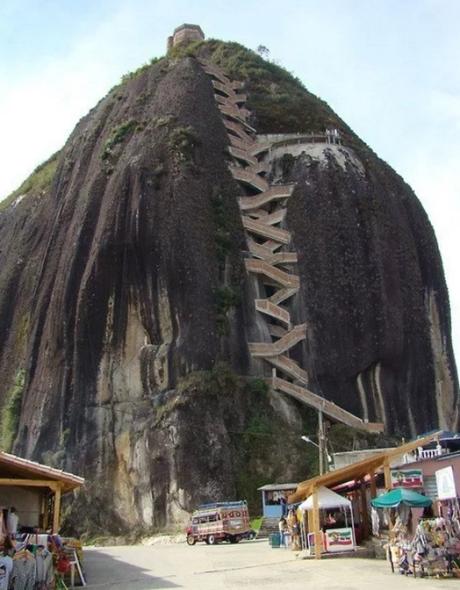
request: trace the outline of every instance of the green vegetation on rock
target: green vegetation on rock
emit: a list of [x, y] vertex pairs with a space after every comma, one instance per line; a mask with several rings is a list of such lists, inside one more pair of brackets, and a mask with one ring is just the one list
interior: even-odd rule
[[19, 188], [14, 191], [0, 203], [0, 211], [4, 209], [14, 202], [19, 197], [30, 193], [37, 195], [47, 191], [50, 187], [52, 183], [57, 167], [60, 151], [55, 153], [47, 160], [38, 166], [28, 178], [21, 184]]
[[100, 157], [104, 160], [108, 159], [113, 153], [113, 148], [118, 144], [122, 143], [127, 136], [131, 134], [138, 127], [138, 123], [135, 119], [131, 119], [124, 122], [113, 129], [109, 137], [104, 144], [102, 153]]
[[148, 70], [151, 66], [159, 62], [165, 58], [156, 57], [151, 59], [148, 63], [144, 64], [135, 70], [127, 73], [122, 76], [121, 80], [121, 84], [125, 83], [136, 78], [144, 72]]
[[0, 421], [1, 428], [0, 437], [0, 447], [7, 452], [11, 451], [16, 436], [19, 423], [20, 413], [25, 380], [25, 373], [24, 369], [20, 369], [16, 374], [13, 385], [7, 393], [5, 403], [2, 409]]
[[171, 129], [168, 138], [168, 146], [174, 157], [179, 162], [191, 162], [193, 158], [194, 150], [199, 141], [192, 127], [190, 126], [178, 126]]
[[348, 130], [346, 126], [326, 103], [308, 91], [299, 79], [282, 67], [263, 58], [255, 52], [237, 43], [211, 39], [173, 48], [170, 57], [198, 56], [209, 60], [222, 68], [230, 78], [245, 82], [245, 90], [248, 94], [247, 106], [256, 116], [255, 123], [258, 133], [274, 133], [315, 132], [324, 131], [325, 127], [332, 126]]
[[401, 445], [401, 439], [396, 436], [391, 436], [384, 434], [373, 434], [352, 428], [343, 424], [338, 423], [331, 426], [328, 433], [328, 443], [329, 447], [332, 452], [338, 452], [364, 449], [381, 448], [397, 446]]
[[216, 192], [211, 199], [211, 204], [215, 228], [214, 238], [218, 264], [220, 285], [214, 291], [218, 328], [219, 334], [226, 335], [229, 331], [229, 322], [228, 315], [231, 310], [240, 304], [241, 300], [240, 278], [237, 272], [230, 273], [230, 284], [226, 284], [226, 268], [228, 264], [232, 264], [232, 269], [236, 270], [239, 251], [235, 237], [239, 228], [235, 225], [242, 222], [231, 211], [231, 201], [220, 192]]
[[241, 297], [240, 292], [235, 287], [223, 285], [218, 287], [214, 290], [217, 312], [217, 322], [219, 334], [224, 335], [228, 334], [229, 328], [229, 322], [228, 315], [230, 311], [240, 303]]

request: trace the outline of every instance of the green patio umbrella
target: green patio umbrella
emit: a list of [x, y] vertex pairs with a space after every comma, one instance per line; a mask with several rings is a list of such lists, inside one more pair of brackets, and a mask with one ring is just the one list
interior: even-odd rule
[[412, 490], [403, 488], [396, 488], [379, 497], [372, 499], [371, 503], [374, 508], [393, 508], [399, 506], [400, 504], [404, 504], [410, 507], [424, 507], [431, 506], [432, 500]]

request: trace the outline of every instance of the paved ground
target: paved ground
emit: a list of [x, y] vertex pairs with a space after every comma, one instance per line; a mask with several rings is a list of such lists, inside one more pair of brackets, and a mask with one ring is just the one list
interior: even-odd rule
[[102, 589], [147, 590], [183, 588], [193, 590], [245, 589], [262, 588], [269, 590], [359, 590], [397, 590], [414, 589], [429, 590], [433, 589], [452, 590], [458, 586], [458, 580], [417, 580], [390, 573], [388, 564], [384, 561], [353, 558], [343, 559], [331, 559], [318, 561], [297, 559], [291, 551], [282, 549], [271, 549], [266, 541], [245, 541], [237, 545], [222, 544], [213, 547], [201, 543], [189, 548], [185, 543], [147, 546], [89, 548], [85, 550], [85, 567], [90, 589]]

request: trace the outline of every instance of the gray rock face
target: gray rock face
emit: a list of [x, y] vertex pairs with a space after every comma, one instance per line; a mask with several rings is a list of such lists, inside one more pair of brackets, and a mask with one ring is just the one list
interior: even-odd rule
[[305, 354], [306, 368], [316, 377], [316, 386], [338, 404], [371, 420], [382, 421], [395, 432], [415, 434], [438, 427], [456, 429], [458, 422], [458, 399], [455, 368], [450, 341], [449, 307], [439, 253], [431, 225], [417, 198], [395, 173], [386, 166], [367, 168], [349, 151], [341, 147], [329, 146], [318, 160], [306, 154], [297, 159], [288, 177], [297, 180], [297, 190], [289, 203], [288, 224], [293, 232], [295, 244], [300, 256], [299, 265], [303, 298], [299, 317], [310, 325], [309, 352]]
[[[237, 203], [238, 189], [227, 168], [227, 136], [213, 96], [212, 85], [194, 58], [162, 60], [110, 92], [77, 126], [60, 155], [52, 185], [38, 194], [33, 189], [0, 212], [0, 362], [3, 441], [11, 440], [13, 452], [84, 474], [89, 488], [76, 499], [69, 521], [76, 529], [104, 530], [149, 529], [180, 521], [197, 502], [241, 495], [270, 480], [305, 478], [302, 446], [297, 442], [308, 414], [292, 402], [253, 387], [252, 381], [237, 379], [233, 375], [263, 376], [268, 370], [249, 356], [247, 343], [264, 332], [253, 306], [254, 288], [244, 271], [243, 253], [247, 249]], [[295, 354], [313, 378], [312, 389], [361, 416], [385, 420], [389, 432], [414, 433], [437, 426], [456, 427], [459, 392], [450, 341], [449, 306], [440, 258], [431, 226], [414, 194], [392, 170], [374, 158], [367, 160], [352, 147], [336, 153], [300, 153], [291, 161], [274, 158], [271, 175], [280, 182], [297, 181], [297, 188], [289, 203], [287, 221], [298, 255], [301, 290], [292, 314], [309, 325], [307, 343]], [[265, 131], [285, 130], [267, 127], [262, 111], [253, 113]], [[215, 370], [221, 360], [228, 369]]]

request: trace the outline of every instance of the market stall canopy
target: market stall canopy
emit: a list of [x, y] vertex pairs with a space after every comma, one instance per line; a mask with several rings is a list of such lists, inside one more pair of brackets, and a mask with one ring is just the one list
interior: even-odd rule
[[0, 485], [22, 485], [30, 487], [51, 487], [59, 485], [63, 494], [67, 493], [82, 486], [86, 480], [78, 476], [32, 461], [1, 451], [0, 452]]
[[431, 506], [432, 500], [412, 490], [403, 488], [398, 488], [387, 492], [387, 493], [372, 500], [371, 503], [374, 508], [393, 508], [399, 506], [400, 504], [404, 504], [410, 507], [426, 507]]
[[[291, 504], [300, 502], [313, 493], [314, 489], [322, 486], [329, 487], [334, 487], [354, 479], [359, 480], [364, 479], [367, 475], [371, 475], [386, 467], [390, 475], [390, 465], [393, 460], [405, 454], [438, 438], [442, 431], [435, 431], [431, 433], [418, 438], [397, 448], [382, 452], [377, 452], [363, 460], [312, 478], [302, 482], [298, 485], [295, 493], [290, 495], [287, 502]], [[388, 487], [392, 484], [389, 482]]]
[[[320, 487], [317, 492], [318, 496], [318, 505], [319, 509], [329, 509], [341, 507], [351, 508], [351, 501], [344, 497], [325, 487]], [[298, 506], [303, 510], [313, 510], [313, 495], [311, 495], [303, 502]]]

